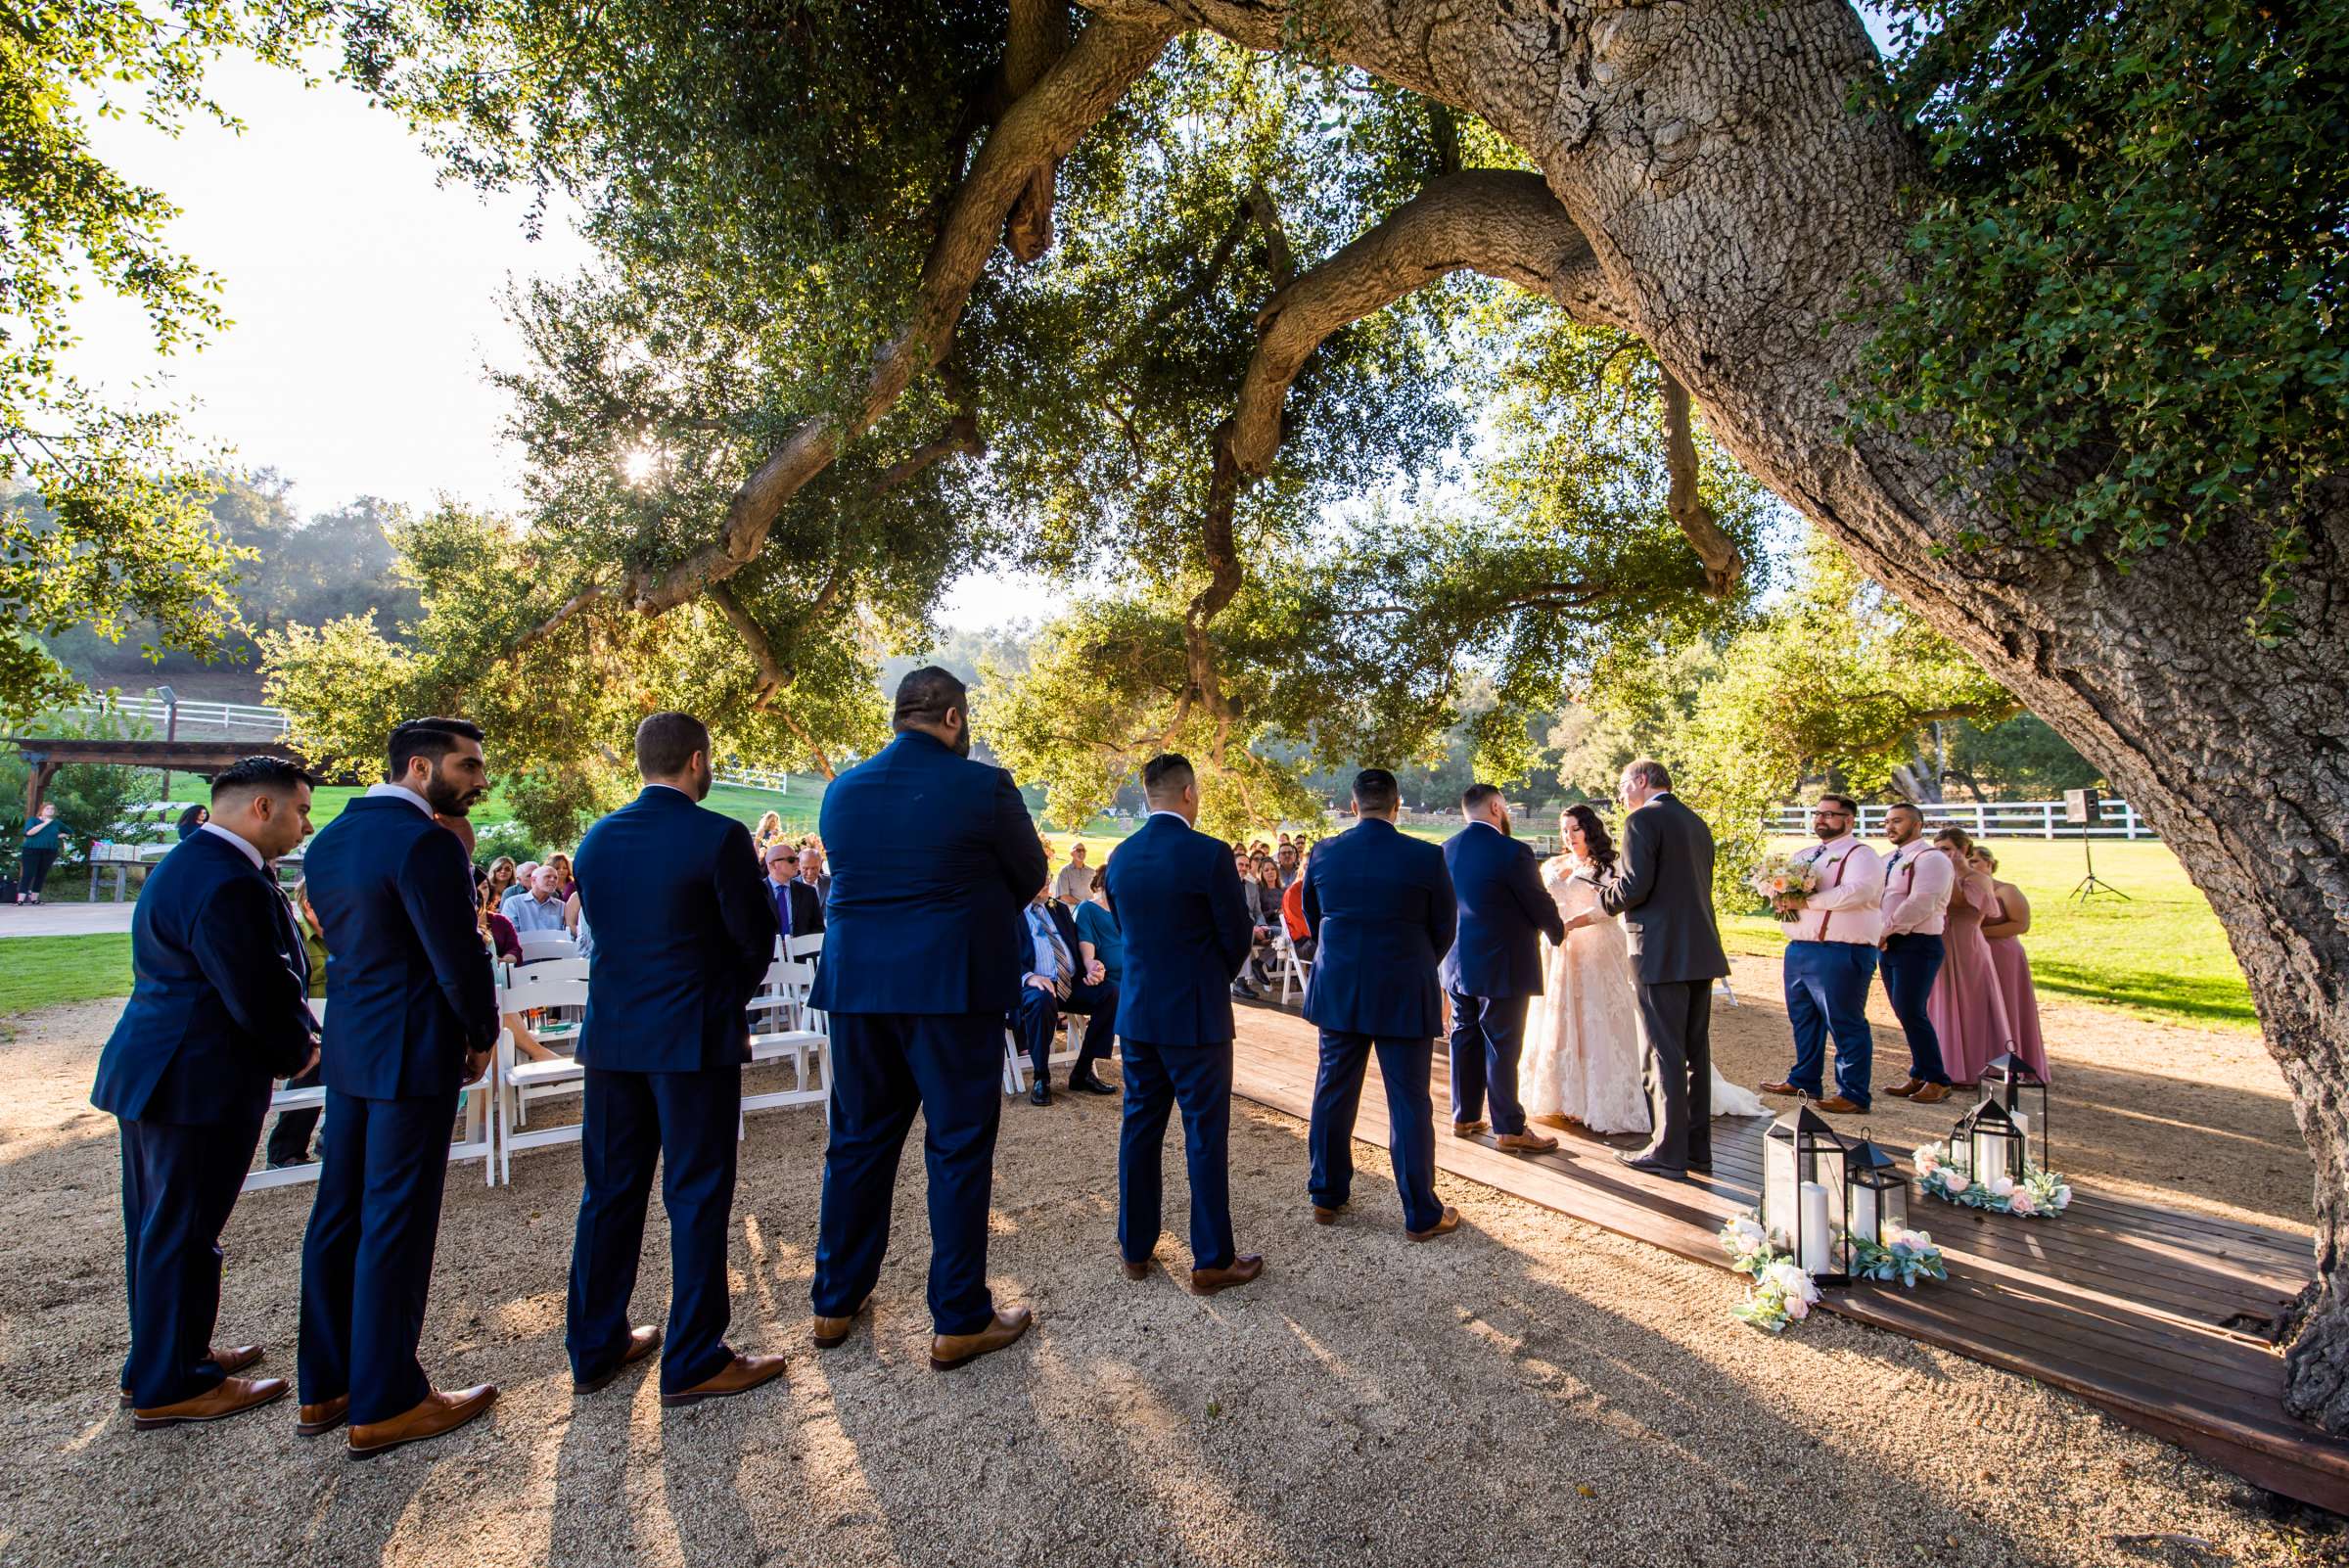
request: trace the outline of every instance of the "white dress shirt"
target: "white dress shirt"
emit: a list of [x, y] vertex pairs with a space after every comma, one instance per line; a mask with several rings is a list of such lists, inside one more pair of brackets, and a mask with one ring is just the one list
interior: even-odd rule
[[364, 797], [369, 799], [395, 798], [407, 801], [430, 817], [436, 814], [429, 801], [420, 794], [396, 783], [379, 783], [368, 787]]
[[256, 848], [241, 836], [215, 822], [208, 820], [199, 826], [198, 831], [211, 834], [233, 845], [258, 869], [266, 869], [263, 857]]
[[1955, 885], [1955, 870], [1948, 856], [1920, 837], [1900, 848], [1885, 861], [1882, 899], [1883, 937], [1911, 934], [1937, 936], [1944, 932], [1947, 907]]
[[1834, 840], [1820, 842], [1797, 854], [1796, 861], [1811, 868], [1819, 881], [1819, 890], [1810, 895], [1787, 935], [1791, 942], [1832, 942], [1873, 946], [1881, 940], [1883, 922], [1884, 872], [1876, 853], [1849, 831]]

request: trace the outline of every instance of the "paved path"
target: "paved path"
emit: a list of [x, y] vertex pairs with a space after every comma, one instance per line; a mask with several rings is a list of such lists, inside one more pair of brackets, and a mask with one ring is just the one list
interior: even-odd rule
[[75, 903], [29, 905], [0, 904], [0, 938], [67, 936], [129, 932], [135, 903], [125, 902]]

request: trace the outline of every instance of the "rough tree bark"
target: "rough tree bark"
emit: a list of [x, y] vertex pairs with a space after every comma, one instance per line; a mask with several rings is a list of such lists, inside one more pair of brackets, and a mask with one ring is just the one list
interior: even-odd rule
[[[1899, 186], [1918, 172], [1913, 149], [1894, 127], [1847, 112], [1847, 89], [1876, 65], [1862, 23], [1843, 0], [1684, 0], [1647, 6], [1589, 0], [1314, 0], [1288, 23], [1342, 62], [1484, 118], [1529, 156], [1592, 250], [1611, 297], [1740, 460], [2096, 761], [2169, 842], [2221, 915], [2315, 1159], [2319, 1295], [2287, 1359], [2287, 1407], [2335, 1431], [2349, 1432], [2349, 485], [2320, 495], [2305, 522], [2313, 544], [2301, 633], [2265, 650], [2244, 633], [2265, 559], [2257, 529], [2159, 551], [2124, 574], [2093, 550], [2031, 546], [1949, 487], [1949, 461], [1897, 438], [1847, 438], [1837, 382], [1851, 383], [1865, 335], [1843, 319], [1874, 274], [1900, 264]], [[1254, 49], [1280, 47], [1285, 8], [1275, 0], [1088, 0], [1105, 17], [1208, 27]]]

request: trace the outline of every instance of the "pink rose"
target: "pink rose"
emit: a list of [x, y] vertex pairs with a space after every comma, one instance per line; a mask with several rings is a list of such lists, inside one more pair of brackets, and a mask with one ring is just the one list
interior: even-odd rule
[[1970, 1183], [1968, 1176], [1962, 1172], [1953, 1168], [1943, 1167], [1940, 1172], [1942, 1181], [1949, 1196], [1954, 1198], [1961, 1195], [1968, 1190]]
[[2036, 1205], [2029, 1188], [2016, 1188], [2009, 1197], [2010, 1212], [2019, 1216], [2030, 1216], [2036, 1212]]

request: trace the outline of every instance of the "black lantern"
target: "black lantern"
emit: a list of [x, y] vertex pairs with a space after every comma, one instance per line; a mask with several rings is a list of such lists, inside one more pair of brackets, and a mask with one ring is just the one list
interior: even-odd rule
[[1822, 1285], [1846, 1285], [1850, 1279], [1850, 1243], [1845, 1231], [1849, 1145], [1807, 1102], [1776, 1120], [1765, 1139], [1762, 1219], [1763, 1229], [1791, 1252], [1797, 1264]]
[[1852, 1145], [1848, 1154], [1849, 1187], [1847, 1206], [1850, 1232], [1857, 1239], [1881, 1245], [1887, 1229], [1907, 1229], [1908, 1177], [1900, 1171], [1896, 1158], [1880, 1145], [1864, 1137]]
[[1986, 1097], [1957, 1123], [1950, 1141], [1954, 1153], [1962, 1151], [1971, 1180], [1987, 1184], [2003, 1176], [2019, 1184], [2024, 1179], [2026, 1155], [2024, 1134], [2001, 1100]]
[[2048, 1084], [2025, 1060], [2011, 1053], [2003, 1053], [1987, 1063], [1980, 1076], [1980, 1096], [1985, 1101], [1996, 1098], [2003, 1104], [2023, 1139], [2027, 1153], [2034, 1138], [2037, 1142], [2036, 1166], [2043, 1171], [2053, 1171], [2048, 1128]]

